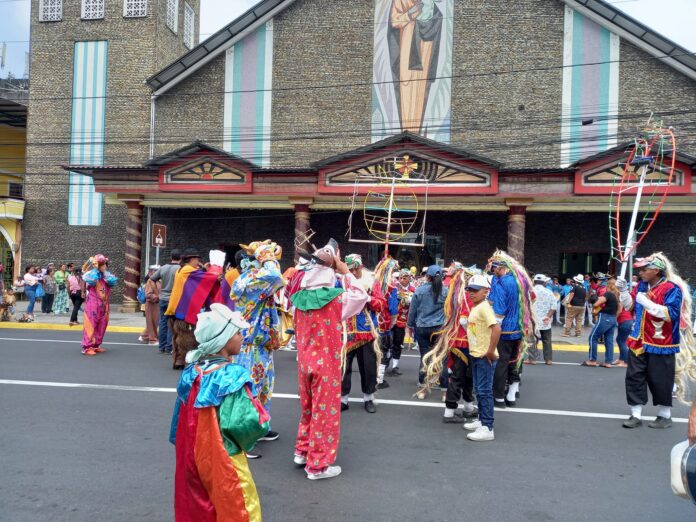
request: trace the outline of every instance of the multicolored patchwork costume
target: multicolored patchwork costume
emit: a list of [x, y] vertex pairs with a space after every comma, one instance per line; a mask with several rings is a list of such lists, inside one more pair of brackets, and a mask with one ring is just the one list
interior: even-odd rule
[[83, 274], [83, 279], [86, 285], [86, 297], [84, 305], [83, 328], [82, 352], [86, 353], [90, 350], [100, 349], [109, 320], [110, 312], [110, 305], [109, 301], [113, 286], [117, 284], [118, 278], [109, 272], [102, 272], [96, 267]]

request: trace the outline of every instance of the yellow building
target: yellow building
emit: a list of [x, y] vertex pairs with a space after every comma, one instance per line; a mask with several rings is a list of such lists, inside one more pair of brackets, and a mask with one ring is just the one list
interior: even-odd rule
[[6, 285], [11, 285], [13, 280], [20, 272], [22, 232], [22, 223], [24, 211], [24, 177], [26, 169], [26, 103], [28, 83], [24, 80], [0, 80], [0, 261], [4, 268], [2, 277]]

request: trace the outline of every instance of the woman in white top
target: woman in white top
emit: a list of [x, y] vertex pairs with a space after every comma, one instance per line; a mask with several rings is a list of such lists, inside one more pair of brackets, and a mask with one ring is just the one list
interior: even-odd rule
[[35, 267], [29, 265], [26, 269], [24, 277], [24, 290], [29, 302], [26, 313], [33, 319], [34, 315], [33, 311], [36, 298], [36, 290], [40, 281], [35, 274]]

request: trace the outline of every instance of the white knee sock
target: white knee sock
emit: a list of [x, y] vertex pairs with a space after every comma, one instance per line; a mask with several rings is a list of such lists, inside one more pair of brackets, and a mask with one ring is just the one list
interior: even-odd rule
[[392, 359], [392, 368], [398, 368], [400, 359]]
[[445, 410], [444, 417], [447, 418], [453, 418], [456, 410], [454, 409], [446, 408]]
[[630, 407], [632, 416], [638, 419], [641, 419], [642, 411], [642, 405], [631, 405]]
[[672, 418], [671, 417], [671, 407], [658, 405], [657, 410], [657, 416], [659, 416], [668, 419]]
[[368, 394], [364, 393], [363, 396], [363, 401], [365, 402], [374, 400], [374, 394]]
[[345, 395], [341, 397], [341, 402], [344, 404], [348, 404], [349, 402], [349, 395]]
[[384, 364], [380, 364], [378, 371], [377, 382], [381, 384], [384, 380], [385, 371], [386, 369], [386, 365]]
[[507, 396], [507, 400], [510, 401], [515, 401], [516, 399], [516, 394], [519, 389], [519, 382], [514, 382], [510, 384]]

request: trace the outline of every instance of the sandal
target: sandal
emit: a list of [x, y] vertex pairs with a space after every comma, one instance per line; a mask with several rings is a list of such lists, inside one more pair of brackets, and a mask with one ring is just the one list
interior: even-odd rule
[[596, 367], [598, 366], [596, 362], [595, 361], [591, 361], [587, 360], [589, 361], [583, 361], [583, 363], [581, 363], [581, 366], [592, 367]]
[[599, 366], [603, 368], [613, 368], [614, 366], [610, 363], [603, 363], [599, 365]]
[[611, 363], [611, 365], [614, 367], [627, 367], [627, 364], [624, 362], [620, 360], [616, 360]]

